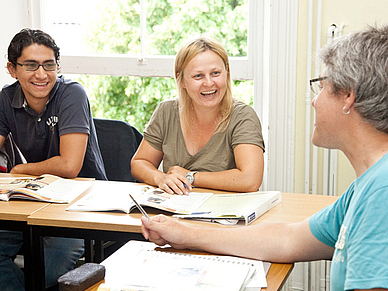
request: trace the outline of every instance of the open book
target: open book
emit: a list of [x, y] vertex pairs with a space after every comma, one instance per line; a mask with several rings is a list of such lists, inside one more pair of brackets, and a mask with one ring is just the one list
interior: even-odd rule
[[11, 199], [24, 199], [44, 202], [61, 203], [68, 203], [72, 201], [90, 187], [93, 179], [87, 180], [74, 180], [66, 179], [51, 175], [45, 174], [36, 178], [26, 177], [15, 178], [15, 177], [6, 178], [0, 177], [0, 200], [7, 201]]
[[[154, 244], [148, 242], [130, 241], [111, 256], [101, 263], [106, 267], [106, 275], [105, 280], [106, 284], [100, 285], [98, 291], [129, 290], [164, 290], [169, 291], [194, 290], [213, 291], [218, 290], [226, 291], [245, 290], [248, 284], [256, 289], [248, 289], [251, 290], [260, 290], [261, 287], [267, 287], [266, 275], [262, 261], [253, 260], [228, 256], [196, 255], [184, 253], [176, 253], [153, 250]], [[122, 268], [124, 262], [122, 258], [132, 263]]]
[[192, 192], [188, 195], [173, 195], [149, 186], [139, 185], [134, 183], [118, 182], [107, 182], [95, 181], [95, 185], [89, 193], [68, 207], [66, 210], [73, 211], [120, 211], [125, 213], [129, 213], [136, 207], [129, 195], [130, 193], [142, 207], [150, 207], [176, 214], [177, 217], [184, 218], [208, 220], [220, 222], [233, 220], [236, 221], [243, 220], [247, 225], [276, 205], [281, 201], [281, 192], [275, 191], [228, 194], [219, 194]]

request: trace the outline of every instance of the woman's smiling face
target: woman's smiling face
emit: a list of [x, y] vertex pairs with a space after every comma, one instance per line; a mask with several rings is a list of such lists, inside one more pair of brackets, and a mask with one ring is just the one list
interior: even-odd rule
[[210, 50], [207, 50], [196, 55], [187, 65], [183, 72], [183, 78], [182, 87], [185, 88], [192, 101], [194, 108], [213, 108], [218, 107], [226, 92], [227, 86], [227, 70], [221, 57], [216, 53]]

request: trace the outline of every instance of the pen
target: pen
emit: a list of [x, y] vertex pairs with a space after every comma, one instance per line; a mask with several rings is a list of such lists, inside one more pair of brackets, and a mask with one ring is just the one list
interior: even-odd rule
[[132, 196], [133, 195], [129, 194], [130, 197], [133, 201], [142, 214], [149, 219], [150, 219], [150, 218], [143, 208], [142, 208]]

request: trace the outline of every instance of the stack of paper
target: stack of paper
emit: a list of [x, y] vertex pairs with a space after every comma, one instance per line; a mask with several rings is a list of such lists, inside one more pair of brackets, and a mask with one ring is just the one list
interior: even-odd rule
[[118, 262], [114, 259], [109, 258], [102, 263], [106, 266], [106, 276], [105, 280], [106, 284], [101, 285], [98, 290], [100, 291], [127, 290], [160, 290], [179, 291], [183, 290], [188, 291], [201, 290], [208, 291], [232, 291], [245, 290], [246, 287], [253, 288], [248, 290], [260, 290], [261, 287], [267, 287], [263, 263], [260, 261], [250, 260], [241, 258], [226, 256], [205, 256], [175, 253], [163, 252], [143, 249], [140, 251], [130, 253], [130, 249], [137, 244], [150, 244], [148, 243], [131, 241], [113, 255], [119, 256], [128, 263], [123, 267], [118, 269], [110, 267]]

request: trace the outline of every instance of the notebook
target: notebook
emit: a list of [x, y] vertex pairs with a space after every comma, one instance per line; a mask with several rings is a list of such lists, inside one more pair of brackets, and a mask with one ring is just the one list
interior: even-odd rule
[[[231, 291], [244, 290], [247, 285], [254, 279], [255, 286], [259, 288], [249, 290], [260, 290], [260, 287], [266, 287], [265, 273], [263, 263], [258, 261], [228, 256], [196, 255], [158, 251], [149, 248], [149, 245], [156, 246], [148, 242], [131, 241], [106, 260], [101, 263], [106, 266], [106, 274], [105, 283], [99, 287], [98, 291], [129, 290], [166, 290], [173, 291], [178, 290]], [[117, 257], [128, 262], [125, 267], [117, 268]]]

